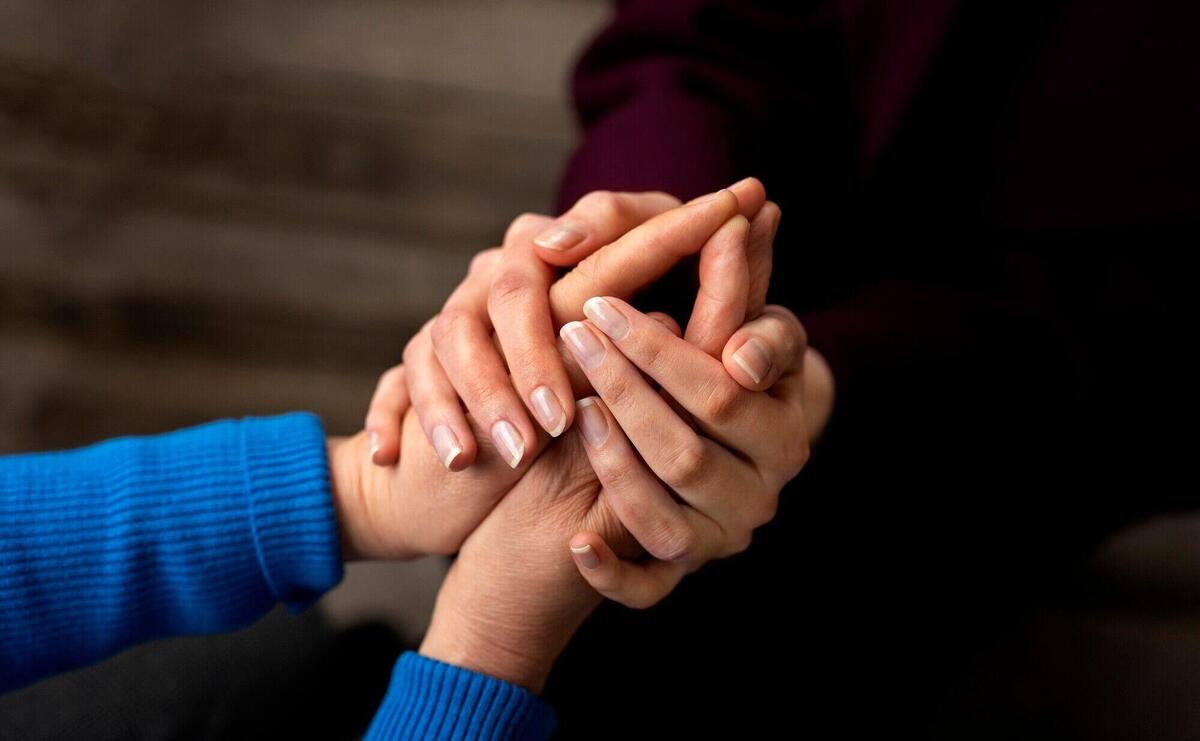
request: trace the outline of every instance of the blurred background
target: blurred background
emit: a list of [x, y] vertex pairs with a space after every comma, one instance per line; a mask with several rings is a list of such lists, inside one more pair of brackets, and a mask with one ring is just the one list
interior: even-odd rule
[[566, 92], [571, 60], [606, 15], [604, 0], [478, 1], [131, 0], [81, 4], [64, 0], [1, 0], [0, 5], [0, 335], [0, 451], [15, 452], [76, 446], [114, 435], [158, 432], [219, 417], [311, 408], [338, 434], [358, 431], [377, 375], [398, 361], [407, 338], [438, 310], [475, 252], [496, 245], [510, 220], [524, 210], [546, 211], [575, 132]]
[[[566, 93], [572, 61], [608, 14], [605, 0], [122, 0], [0, 0], [0, 440], [0, 454], [69, 447], [117, 435], [159, 432], [220, 417], [308, 409], [319, 413], [332, 433], [357, 432], [379, 373], [397, 362], [408, 337], [438, 310], [474, 253], [498, 244], [509, 221], [522, 211], [548, 211], [576, 130]], [[319, 609], [336, 630], [374, 620], [415, 641], [424, 627], [445, 563], [433, 558], [416, 564], [357, 566]], [[38, 692], [0, 699], [0, 737], [52, 736], [91, 716], [112, 719], [114, 739], [134, 720], [108, 709], [119, 695], [108, 680], [140, 671], [140, 662], [180, 663], [200, 673], [184, 641], [141, 651], [121, 672], [75, 677], [97, 701], [55, 723], [31, 701]], [[228, 639], [224, 653], [248, 657], [220, 673], [247, 672], [271, 649], [251, 640]], [[259, 635], [278, 634], [285, 623], [319, 645], [320, 626], [276, 615]], [[194, 716], [213, 715], [218, 696], [208, 695]]]
[[[158, 432], [219, 417], [311, 409], [337, 434], [357, 431], [376, 379], [461, 278], [471, 254], [494, 245], [517, 213], [549, 210], [558, 174], [577, 134], [565, 91], [572, 61], [607, 16], [607, 0], [107, 0], [0, 0], [0, 454], [75, 446], [116, 435]], [[353, 737], [359, 717], [368, 717], [396, 650], [420, 638], [445, 563], [432, 559], [414, 564], [357, 566], [317, 610], [296, 618], [278, 613], [237, 636], [161, 642], [0, 699], [0, 738], [101, 738], [263, 735], [284, 730], [270, 720], [273, 707], [312, 707], [286, 716], [318, 737]], [[1200, 547], [1193, 519], [1158, 520], [1117, 539], [1100, 555], [1083, 606], [1041, 608], [978, 662], [977, 679], [961, 685], [965, 720], [1019, 713], [1041, 718], [1068, 737], [1082, 728], [1200, 731]]]

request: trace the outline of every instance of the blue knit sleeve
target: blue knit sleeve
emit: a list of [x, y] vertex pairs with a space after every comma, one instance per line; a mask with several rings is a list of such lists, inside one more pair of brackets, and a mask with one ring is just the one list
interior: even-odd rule
[[93, 662], [136, 643], [168, 635], [223, 631], [246, 626], [282, 600], [295, 610], [308, 605], [340, 580], [342, 570], [336, 522], [331, 499], [325, 437], [319, 419], [304, 413], [271, 418], [223, 421], [159, 436], [118, 439], [75, 451], [0, 458], [0, 692], [51, 674]]
[[367, 734], [368, 741], [381, 741], [395, 739], [458, 739], [474, 741], [542, 740], [550, 737], [556, 722], [553, 710], [528, 690], [498, 679], [443, 663], [410, 652], [402, 655], [395, 665], [391, 684]]

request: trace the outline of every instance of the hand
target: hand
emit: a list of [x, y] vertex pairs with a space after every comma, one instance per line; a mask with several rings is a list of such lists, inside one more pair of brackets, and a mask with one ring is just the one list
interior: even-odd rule
[[[476, 418], [463, 415], [455, 399], [455, 432], [409, 410], [409, 390], [414, 398], [432, 393], [428, 384], [421, 388], [411, 366], [391, 370], [382, 378], [365, 424], [369, 431], [348, 440], [331, 441], [330, 454], [339, 519], [343, 524], [343, 544], [347, 558], [413, 558], [421, 555], [452, 553], [519, 477], [533, 456], [524, 456], [524, 440], [514, 470], [512, 448], [496, 448], [513, 440], [474, 427]], [[724, 253], [728, 230], [721, 227], [727, 215], [736, 213], [735, 199], [724, 191], [713, 201], [667, 212], [626, 233], [621, 239], [593, 255], [591, 269], [573, 271], [551, 287], [550, 307], [579, 316], [579, 307], [587, 296], [606, 287], [630, 285], [629, 265], [649, 263], [648, 274], [663, 274], [681, 252], [666, 241], [673, 238], [687, 244], [699, 243], [701, 252]], [[496, 250], [478, 257], [458, 294], [486, 294]], [[446, 469], [458, 469], [463, 450], [459, 441], [468, 437], [480, 440], [472, 454], [477, 464], [469, 471], [450, 477]], [[738, 262], [726, 259], [704, 271], [703, 280], [715, 286], [724, 281], [723, 272], [742, 274]], [[431, 344], [410, 343], [409, 358], [432, 358]], [[534, 435], [529, 452], [536, 453], [549, 438]], [[367, 466], [368, 459], [378, 463], [399, 461], [398, 467]], [[431, 433], [435, 445], [431, 448], [424, 438]]]
[[[615, 297], [593, 298], [584, 305], [589, 321], [568, 323], [561, 331], [568, 347], [611, 412], [580, 422], [586, 451], [620, 521], [655, 560], [643, 563], [620, 559], [600, 532], [584, 530], [569, 542], [581, 575], [601, 594], [635, 608], [651, 605], [670, 592], [684, 575], [711, 560], [734, 554], [748, 547], [754, 529], [773, 518], [782, 486], [797, 474], [809, 455], [810, 430], [805, 420], [805, 371], [827, 375], [827, 368], [815, 353], [808, 350], [802, 325], [790, 311], [773, 305], [733, 335], [724, 351], [724, 364], [674, 334], [671, 329]], [[725, 369], [732, 364], [745, 379], [769, 391], [750, 391], [734, 380]], [[831, 378], [818, 382], [832, 394]], [[661, 387], [661, 395], [647, 381], [647, 376]], [[690, 422], [676, 413], [676, 405], [690, 417]]]
[[[646, 447], [683, 466], [658, 472], [645, 465], [603, 400], [588, 397], [577, 403], [577, 431], [549, 447], [465, 542], [440, 591], [431, 624], [420, 650], [424, 655], [540, 691], [557, 657], [604, 594], [634, 606], [647, 606], [671, 590], [685, 573], [708, 559], [738, 551], [749, 543], [749, 531], [772, 515], [779, 488], [799, 468], [807, 454], [803, 432], [798, 443], [769, 438], [761, 445], [738, 445], [758, 457], [752, 462], [739, 461], [731, 450], [699, 437], [654, 392], [631, 383], [637, 374], [625, 360], [619, 367], [604, 359], [592, 366], [608, 391], [625, 382], [628, 396], [614, 396], [635, 409], [646, 391], [655, 399], [630, 427], [631, 439], [644, 444], [647, 435], [659, 435]], [[633, 349], [661, 354], [665, 367], [680, 359], [685, 368], [670, 378], [671, 385], [705, 380], [732, 396], [717, 408], [696, 408], [695, 414], [714, 433], [742, 440], [761, 430], [745, 421], [758, 418], [769, 434], [797, 424], [798, 357], [804, 355], [802, 330], [789, 313], [769, 306], [765, 315], [736, 332], [727, 349], [734, 355], [750, 342], [767, 354], [746, 362], [766, 386], [778, 381], [771, 392], [729, 391], [733, 383], [716, 360], [681, 339], [674, 323], [630, 311], [630, 327], [623, 340]], [[673, 559], [633, 563], [644, 545], [658, 542]], [[674, 503], [657, 476], [666, 475], [687, 498], [685, 506]], [[753, 397], [742, 414], [732, 412], [743, 397]], [[638, 527], [641, 543], [624, 526]], [[739, 512], [743, 490], [750, 506]], [[682, 395], [691, 404], [698, 396]], [[604, 351], [620, 356], [610, 345]]]
[[382, 468], [371, 461], [379, 454], [369, 432], [362, 432], [350, 438], [330, 438], [328, 445], [332, 490], [345, 560], [373, 559], [400, 560], [435, 554], [453, 554], [467, 535], [523, 473], [509, 467], [502, 456], [486, 443], [481, 447], [476, 467], [459, 475], [450, 475], [427, 442], [415, 414], [410, 409], [403, 365], [395, 367], [382, 376], [372, 402], [369, 417], [385, 414], [402, 422], [392, 450], [400, 465]]
[[631, 556], [639, 550], [608, 506], [576, 435], [570, 433], [549, 447], [466, 540], [440, 588], [434, 612], [420, 652], [437, 660], [487, 674], [539, 692], [556, 658], [601, 598], [577, 573], [567, 553], [567, 539], [581, 527], [600, 533], [621, 552]]
[[[771, 244], [779, 219], [778, 207], [767, 202], [760, 182], [748, 178], [730, 189], [693, 202], [694, 213], [670, 209], [679, 202], [662, 194], [593, 193], [556, 221], [530, 214], [517, 219], [508, 231], [502, 251], [484, 253], [473, 266], [473, 274], [491, 270], [491, 283], [469, 278], [448, 300], [441, 314], [411, 341], [404, 352], [415, 408], [431, 441], [451, 470], [463, 470], [474, 460], [476, 440], [465, 428], [464, 406], [509, 454], [511, 463], [519, 463], [537, 433], [525, 412], [527, 406], [544, 430], [555, 437], [573, 422], [572, 368], [564, 364], [554, 336], [556, 327], [580, 316], [581, 301], [598, 292], [627, 297], [658, 279], [682, 257], [700, 252], [700, 283], [707, 288], [699, 293], [687, 337], [714, 355], [743, 318], [726, 311], [724, 303], [730, 290], [764, 296], [770, 272]], [[737, 213], [752, 217], [750, 246], [707, 239], [717, 227]], [[381, 462], [387, 462], [396, 423], [380, 420], [373, 429], [380, 438]], [[627, 236], [628, 230], [650, 219], [657, 224], [655, 241]], [[583, 259], [577, 268], [553, 286], [551, 263], [562, 265]], [[746, 306], [753, 313], [762, 309], [761, 297]], [[737, 260], [745, 265], [740, 271], [728, 263]], [[568, 237], [580, 241], [567, 249]], [[595, 251], [615, 239], [610, 248]]]
[[[802, 407], [804, 356], [814, 376], [827, 372], [814, 351], [805, 350], [803, 328], [790, 312], [775, 306], [734, 333], [723, 346], [724, 364], [681, 338], [672, 319], [640, 314], [623, 302], [591, 300], [584, 312], [618, 336], [635, 359], [654, 358], [642, 370], [661, 370], [664, 392], [676, 390], [699, 426], [720, 443], [699, 436], [664, 399], [656, 395], [624, 356], [588, 323], [571, 323], [562, 330], [574, 355], [602, 393], [619, 406], [629, 437], [601, 399], [587, 398], [577, 403], [577, 433], [550, 447], [467, 540], [444, 584], [421, 653], [539, 691], [558, 653], [604, 594], [634, 606], [648, 606], [673, 589], [684, 574], [708, 560], [746, 548], [753, 528], [772, 516], [780, 487], [798, 471], [808, 454]], [[717, 241], [725, 231], [746, 240], [745, 222], [730, 221], [712, 239]], [[672, 481], [686, 504], [676, 504], [658, 477]], [[664, 559], [633, 563], [644, 547]], [[731, 292], [726, 310], [737, 315], [739, 302]], [[580, 443], [595, 473], [580, 465]], [[634, 445], [644, 446], [648, 466], [639, 457]], [[574, 556], [577, 571], [568, 566], [565, 549]], [[735, 367], [736, 383], [724, 369]], [[743, 286], [742, 304], [751, 301]]]

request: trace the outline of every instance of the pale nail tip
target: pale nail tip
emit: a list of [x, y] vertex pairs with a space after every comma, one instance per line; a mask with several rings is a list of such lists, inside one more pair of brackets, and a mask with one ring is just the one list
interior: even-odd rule
[[450, 469], [459, 456], [462, 452], [462, 448], [456, 447], [449, 451], [443, 461], [445, 468]]
[[756, 384], [761, 383], [762, 379], [759, 375], [752, 370], [748, 363], [747, 363], [736, 354], [731, 357], [745, 373], [753, 379]]
[[556, 438], [562, 434], [566, 427], [567, 422], [565, 413], [560, 416], [559, 422], [556, 427], [547, 432], [553, 437]]
[[562, 247], [558, 245], [555, 241], [548, 239], [536, 238], [532, 241], [537, 245], [546, 249], [557, 251], [564, 251]]
[[586, 407], [592, 405], [596, 403], [594, 398], [589, 397], [578, 401], [577, 404], [578, 407]]
[[581, 547], [577, 547], [571, 546], [570, 549], [573, 553], [581, 555], [585, 554], [591, 551], [592, 547], [589, 545], [585, 545]]
[[523, 457], [524, 450], [522, 446], [514, 455], [512, 459], [509, 462], [510, 467], [515, 470], [519, 466], [521, 461]]

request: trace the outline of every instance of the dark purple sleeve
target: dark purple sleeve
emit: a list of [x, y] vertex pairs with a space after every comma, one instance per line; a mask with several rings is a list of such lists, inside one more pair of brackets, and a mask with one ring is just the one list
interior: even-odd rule
[[[961, 354], [972, 328], [971, 306], [987, 305], [995, 286], [980, 278], [987, 270], [968, 266], [889, 265], [880, 254], [831, 249], [799, 255], [795, 244], [823, 243], [790, 222], [811, 221], [803, 211], [821, 211], [814, 203], [830, 186], [832, 169], [795, 164], [816, 161], [800, 149], [826, 150], [830, 142], [800, 128], [827, 112], [842, 71], [829, 66], [839, 56], [837, 23], [828, 3], [723, 2], [719, 0], [628, 0], [617, 3], [613, 20], [582, 57], [574, 77], [574, 99], [585, 134], [564, 175], [559, 199], [564, 209], [589, 190], [664, 190], [685, 199], [723, 187], [748, 174], [764, 178], [773, 197], [785, 207], [784, 228], [777, 244], [772, 299], [802, 313], [814, 345], [826, 353], [847, 396], [858, 384], [895, 376], [894, 369], [943, 350]], [[781, 173], [771, 167], [783, 159], [790, 164]], [[1018, 280], [1038, 280], [1025, 267]], [[879, 253], [900, 252], [903, 246], [891, 245]], [[852, 180], [855, 161], [843, 165]], [[780, 120], [790, 122], [781, 133]]]
[[[846, 169], [854, 180], [857, 162], [817, 164], [838, 128], [836, 122], [804, 130], [828, 110], [845, 72], [830, 65], [837, 58], [836, 19], [827, 16], [829, 4], [726, 2], [715, 0], [628, 0], [617, 4], [614, 19], [582, 57], [574, 79], [575, 100], [585, 135], [564, 176], [560, 197], [564, 207], [590, 190], [666, 190], [684, 199], [728, 185], [744, 175], [759, 175], [784, 209], [784, 225], [777, 240], [771, 300], [799, 312], [814, 347], [827, 355], [838, 386], [837, 410], [824, 447], [826, 455], [846, 456], [850, 467], [863, 456], [900, 467], [937, 449], [976, 469], [998, 465], [989, 459], [968, 464], [979, 452], [1000, 454], [1013, 439], [1031, 447], [1029, 419], [1065, 418], [1063, 404], [1077, 380], [1073, 344], [1056, 309], [1056, 287], [1043, 254], [1009, 245], [958, 242], [954, 250], [923, 245], [884, 230], [838, 234], [837, 217], [820, 226], [815, 216], [829, 210], [820, 200]], [[686, 293], [671, 282], [657, 287], [653, 301], [671, 301]]]
[[638, 191], [663, 190], [686, 199], [724, 187], [756, 171], [758, 135], [775, 110], [804, 94], [803, 87], [787, 83], [795, 62], [794, 40], [814, 21], [806, 6], [820, 3], [724, 2], [717, 0], [629, 0], [617, 3], [613, 20], [582, 57], [573, 80], [574, 100], [586, 137], [567, 167], [560, 190], [560, 205], [567, 207], [585, 193], [599, 189]]

